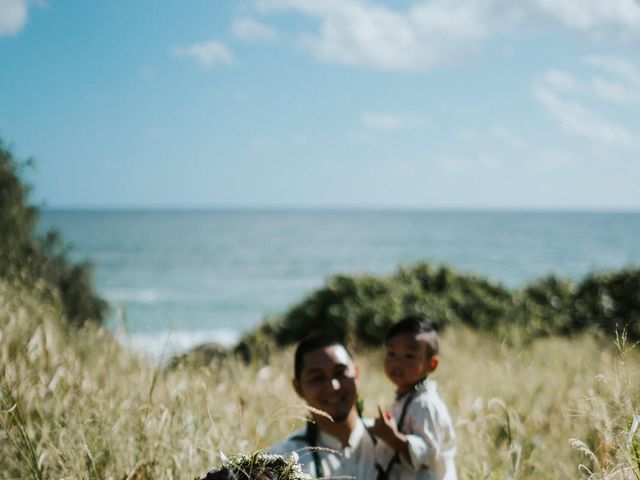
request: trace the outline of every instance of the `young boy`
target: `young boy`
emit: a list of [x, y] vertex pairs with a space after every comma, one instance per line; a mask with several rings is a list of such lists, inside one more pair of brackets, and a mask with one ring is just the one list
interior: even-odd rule
[[405, 318], [393, 326], [388, 333], [385, 342], [384, 370], [386, 375], [396, 386], [396, 399], [390, 412], [383, 413], [379, 408], [379, 415], [370, 431], [378, 438], [375, 453], [379, 480], [391, 479], [396, 480], [423, 479], [442, 480], [457, 480], [454, 458], [456, 450], [454, 429], [447, 408], [437, 393], [435, 380], [427, 380], [427, 376], [437, 368], [439, 362], [438, 351], [438, 336], [431, 323], [424, 317], [412, 316]]

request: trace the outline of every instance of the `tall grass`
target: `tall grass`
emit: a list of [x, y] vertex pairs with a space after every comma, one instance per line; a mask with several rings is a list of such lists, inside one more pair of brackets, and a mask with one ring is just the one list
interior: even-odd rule
[[[226, 361], [199, 368], [187, 366], [168, 372], [120, 347], [105, 330], [89, 325], [69, 333], [65, 328], [59, 304], [43, 304], [37, 292], [26, 291], [0, 280], [0, 478], [178, 479], [196, 477], [221, 460], [221, 454], [249, 453], [273, 443], [301, 424], [306, 410], [290, 388], [291, 350], [274, 355], [269, 366]], [[458, 464], [461, 478], [529, 479], [570, 478], [640, 478], [640, 440], [628, 436], [638, 409], [640, 361], [635, 350], [620, 336], [617, 344], [586, 335], [571, 339], [546, 338], [518, 348], [468, 330], [450, 329], [442, 340], [442, 362], [434, 377], [456, 421], [459, 447]], [[358, 352], [357, 358], [362, 374], [360, 389], [367, 415], [373, 415], [377, 405], [391, 402], [393, 389], [381, 372], [381, 351]]]

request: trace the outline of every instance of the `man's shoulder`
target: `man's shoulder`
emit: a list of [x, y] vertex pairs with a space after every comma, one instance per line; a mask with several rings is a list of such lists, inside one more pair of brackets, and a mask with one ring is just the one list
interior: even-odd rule
[[278, 443], [269, 447], [267, 450], [268, 452], [273, 453], [284, 455], [295, 451], [305, 446], [306, 446], [307, 442], [305, 434], [307, 429], [301, 428], [291, 433], [288, 437], [287, 437]]

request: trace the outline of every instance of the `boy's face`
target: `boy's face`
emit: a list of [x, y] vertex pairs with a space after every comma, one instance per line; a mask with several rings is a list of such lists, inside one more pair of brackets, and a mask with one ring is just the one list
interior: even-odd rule
[[386, 376], [397, 386], [397, 392], [401, 394], [405, 393], [437, 367], [438, 361], [437, 356], [430, 356], [425, 334], [406, 333], [399, 334], [387, 340], [384, 362], [384, 369]]
[[317, 349], [306, 353], [303, 358], [303, 366], [299, 379], [294, 379], [293, 384], [294, 388], [300, 397], [304, 399], [309, 406], [325, 412], [331, 416], [334, 422], [341, 422], [346, 420], [354, 407], [356, 400], [356, 382], [358, 373], [353, 361], [344, 347], [340, 345], [335, 345]]

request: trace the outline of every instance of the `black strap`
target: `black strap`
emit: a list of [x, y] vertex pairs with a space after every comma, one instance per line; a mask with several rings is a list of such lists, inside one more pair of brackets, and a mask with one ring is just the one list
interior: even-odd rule
[[290, 438], [290, 440], [297, 441], [304, 441], [309, 445], [313, 458], [317, 478], [321, 478], [324, 477], [323, 471], [318, 448], [318, 437], [319, 431], [317, 426], [313, 421], [308, 421], [304, 435], [297, 435]]
[[[423, 380], [414, 386], [414, 388], [409, 392], [405, 401], [402, 408], [400, 417], [397, 424], [398, 426], [398, 431], [401, 432], [404, 421], [408, 410], [408, 406], [416, 395], [418, 391], [418, 387], [425, 381]], [[386, 468], [382, 468], [382, 466], [376, 463], [376, 470], [378, 471], [377, 480], [387, 480], [390, 472], [393, 467], [399, 460], [399, 455], [397, 450], [387, 465]]]

